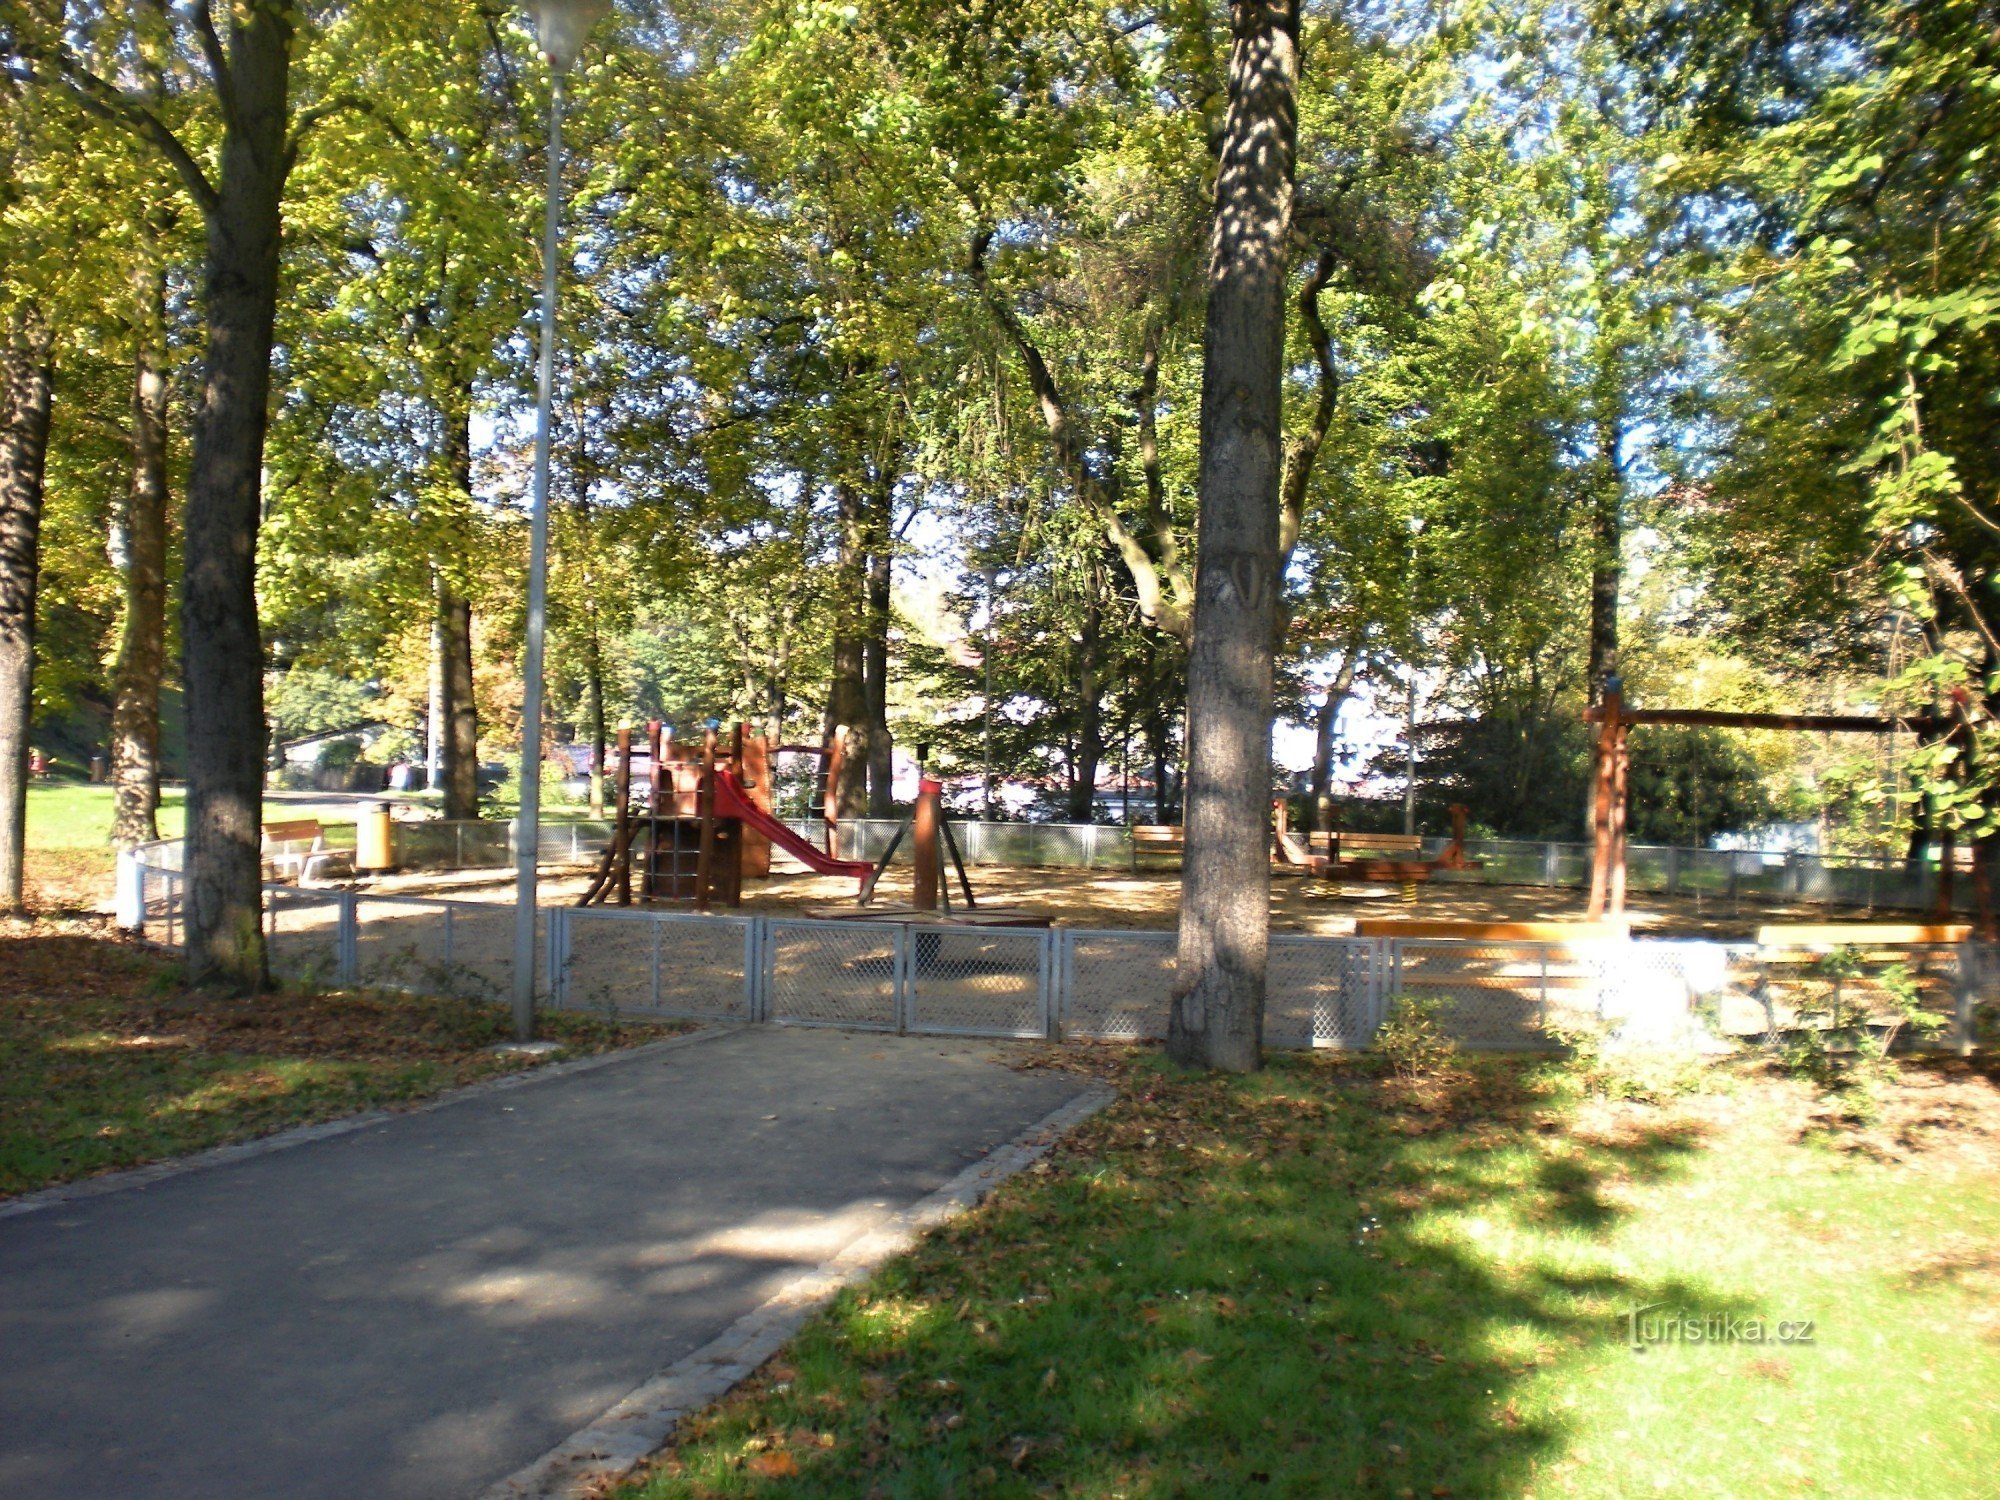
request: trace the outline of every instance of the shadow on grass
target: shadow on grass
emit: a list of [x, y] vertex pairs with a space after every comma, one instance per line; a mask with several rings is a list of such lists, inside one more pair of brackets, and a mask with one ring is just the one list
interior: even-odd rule
[[800, 1337], [790, 1359], [698, 1423], [643, 1488], [648, 1496], [756, 1493], [843, 1495], [1075, 1494], [1499, 1495], [1519, 1492], [1566, 1449], [1566, 1423], [1521, 1394], [1538, 1369], [1561, 1362], [1623, 1357], [1624, 1313], [1654, 1302], [1747, 1312], [1690, 1281], [1628, 1278], [1596, 1268], [1590, 1249], [1622, 1217], [1621, 1187], [1673, 1177], [1701, 1146], [1686, 1126], [1639, 1127], [1607, 1142], [1546, 1129], [1532, 1095], [1548, 1065], [1497, 1061], [1482, 1068], [1447, 1120], [1394, 1110], [1360, 1064], [1293, 1057], [1253, 1080], [1208, 1081], [1141, 1065], [1128, 1098], [1069, 1148], [1059, 1166], [1035, 1174], [839, 1303]]

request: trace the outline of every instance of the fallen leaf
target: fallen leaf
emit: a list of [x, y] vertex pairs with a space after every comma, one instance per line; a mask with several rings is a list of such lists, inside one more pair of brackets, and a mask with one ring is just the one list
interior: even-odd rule
[[753, 1473], [762, 1478], [785, 1478], [797, 1476], [799, 1469], [796, 1461], [788, 1451], [781, 1450], [753, 1455], [747, 1462], [746, 1467]]

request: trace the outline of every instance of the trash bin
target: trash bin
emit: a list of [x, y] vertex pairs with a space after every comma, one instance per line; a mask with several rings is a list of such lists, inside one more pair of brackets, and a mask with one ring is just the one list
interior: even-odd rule
[[357, 815], [355, 864], [357, 871], [382, 871], [393, 866], [392, 851], [390, 805], [387, 801], [363, 803]]

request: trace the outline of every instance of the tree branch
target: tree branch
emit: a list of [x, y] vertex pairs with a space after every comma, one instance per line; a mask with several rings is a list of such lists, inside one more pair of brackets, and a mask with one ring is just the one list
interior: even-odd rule
[[991, 285], [985, 261], [994, 231], [983, 227], [972, 236], [969, 270], [988, 307], [1020, 356], [1061, 466], [1069, 473], [1078, 499], [1097, 522], [1131, 575], [1142, 616], [1155, 627], [1185, 641], [1193, 623], [1181, 574], [1167, 572], [1126, 525], [1105, 493], [1103, 483], [1091, 473], [1083, 443], [1052, 372], [1014, 309]]
[[[204, 215], [213, 215], [219, 204], [218, 194], [200, 165], [176, 135], [155, 113], [125, 92], [92, 72], [60, 47], [45, 61], [54, 63], [55, 79], [37, 73], [37, 81], [58, 83], [86, 113], [121, 127], [154, 146], [173, 166]], [[31, 54], [21, 53], [32, 69], [37, 59]]]
[[1311, 474], [1335, 413], [1339, 390], [1338, 372], [1333, 358], [1331, 336], [1319, 313], [1319, 296], [1335, 272], [1336, 260], [1331, 248], [1323, 246], [1299, 293], [1297, 305], [1313, 354], [1318, 375], [1317, 401], [1306, 431], [1286, 444], [1281, 487], [1279, 554], [1281, 575], [1302, 530], [1305, 501]]
[[211, 0], [196, 0], [188, 7], [201, 52], [211, 75], [211, 81], [219, 101], [226, 125], [236, 127], [238, 122], [233, 74], [214, 21]]

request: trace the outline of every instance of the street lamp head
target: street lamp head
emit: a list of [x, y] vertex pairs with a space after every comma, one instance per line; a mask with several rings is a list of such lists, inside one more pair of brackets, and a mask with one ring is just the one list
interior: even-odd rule
[[565, 74], [576, 60], [590, 31], [611, 9], [610, 0], [527, 0], [528, 8], [535, 19], [542, 53], [557, 74]]

